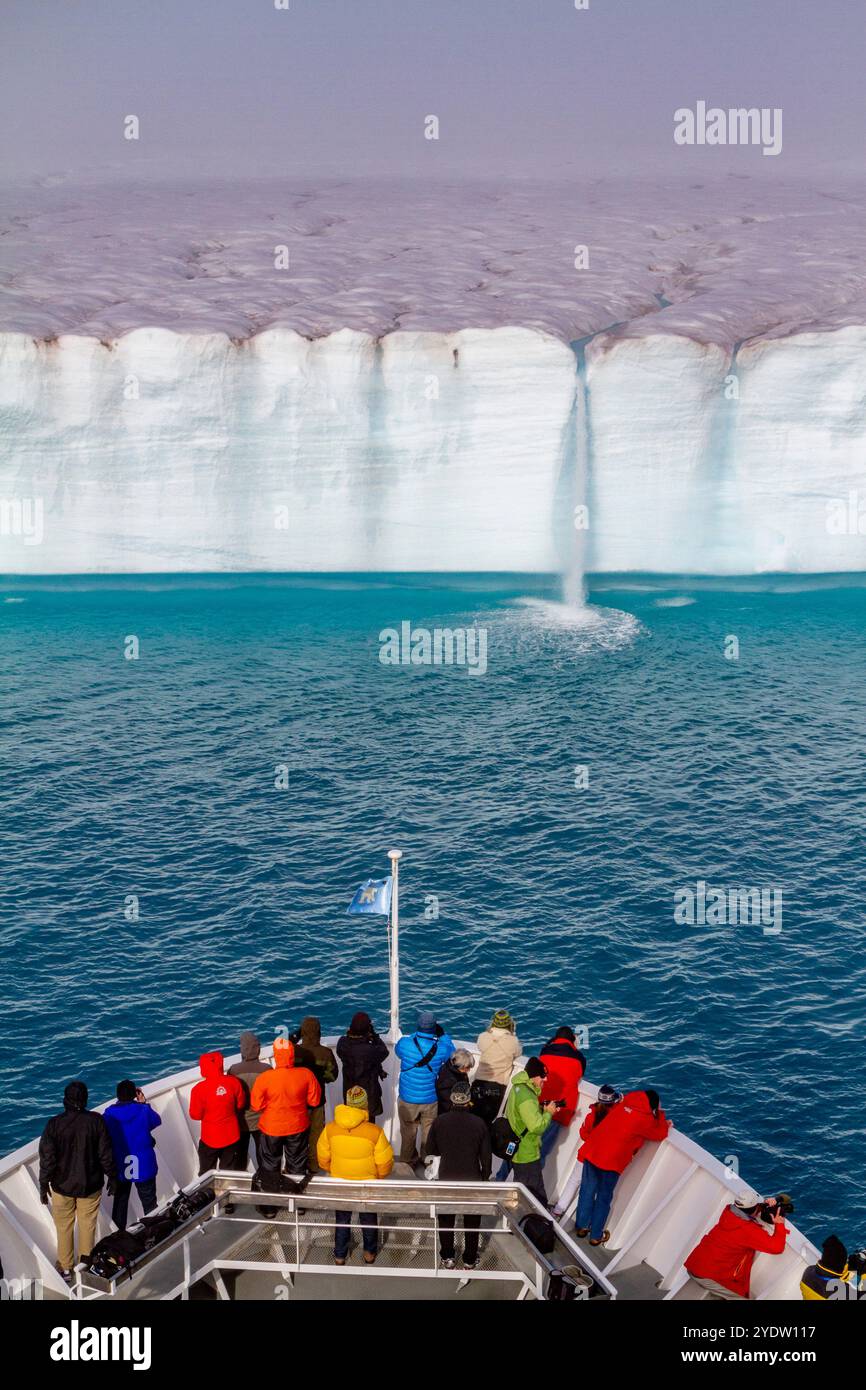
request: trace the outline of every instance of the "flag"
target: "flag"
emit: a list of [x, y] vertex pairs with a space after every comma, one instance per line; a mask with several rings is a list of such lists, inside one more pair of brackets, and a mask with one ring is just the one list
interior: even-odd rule
[[390, 875], [384, 879], [380, 880], [367, 879], [357, 890], [347, 910], [347, 915], [364, 914], [374, 914], [388, 916], [390, 912], [392, 889], [392, 878]]

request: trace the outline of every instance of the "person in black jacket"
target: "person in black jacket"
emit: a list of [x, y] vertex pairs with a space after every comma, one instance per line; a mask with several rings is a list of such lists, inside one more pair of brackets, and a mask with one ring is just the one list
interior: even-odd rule
[[374, 1030], [369, 1015], [360, 1011], [353, 1016], [348, 1032], [338, 1040], [336, 1051], [341, 1064], [341, 1080], [344, 1103], [349, 1089], [357, 1085], [366, 1092], [369, 1104], [368, 1113], [371, 1122], [383, 1111], [381, 1083], [386, 1074], [381, 1066], [389, 1054], [389, 1049]]
[[[490, 1175], [492, 1159], [490, 1132], [486, 1123], [472, 1112], [471, 1092], [467, 1078], [455, 1084], [450, 1093], [450, 1110], [435, 1119], [428, 1136], [426, 1154], [440, 1156], [439, 1180], [446, 1181], [486, 1182]], [[463, 1214], [464, 1241], [463, 1270], [474, 1270], [478, 1265], [479, 1232], [481, 1219], [479, 1215]], [[440, 1255], [444, 1269], [455, 1269], [455, 1215], [439, 1213]]]
[[474, 1061], [472, 1054], [466, 1049], [458, 1048], [439, 1070], [435, 1083], [439, 1115], [447, 1113], [451, 1108], [451, 1094], [455, 1084], [467, 1083]]
[[72, 1281], [72, 1270], [75, 1263], [74, 1238], [76, 1219], [78, 1223], [79, 1259], [89, 1255], [93, 1247], [104, 1181], [108, 1178], [108, 1193], [113, 1194], [116, 1189], [116, 1170], [109, 1130], [102, 1116], [87, 1109], [88, 1089], [82, 1081], [72, 1081], [66, 1087], [64, 1093], [64, 1112], [50, 1118], [41, 1137], [39, 1147], [39, 1181], [41, 1202], [46, 1205], [50, 1202], [57, 1235], [57, 1269], [68, 1283]]

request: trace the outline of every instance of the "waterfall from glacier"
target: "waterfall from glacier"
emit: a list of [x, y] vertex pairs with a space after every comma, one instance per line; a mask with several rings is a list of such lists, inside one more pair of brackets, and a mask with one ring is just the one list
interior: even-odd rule
[[576, 361], [576, 372], [574, 404], [566, 430], [564, 456], [562, 500], [565, 513], [562, 530], [562, 602], [573, 609], [585, 607], [585, 577], [587, 545], [590, 433], [589, 428], [586, 371], [586, 338], [572, 343]]

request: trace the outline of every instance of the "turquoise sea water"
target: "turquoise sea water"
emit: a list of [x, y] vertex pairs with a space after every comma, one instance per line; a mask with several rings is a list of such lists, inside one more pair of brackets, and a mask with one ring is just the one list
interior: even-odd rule
[[[866, 589], [852, 580], [721, 584], [611, 580], [590, 587], [591, 616], [576, 620], [557, 603], [554, 582], [519, 577], [6, 581], [0, 591], [3, 849], [0, 937], [4, 963], [0, 1143], [3, 1152], [37, 1134], [72, 1075], [87, 1079], [94, 1100], [106, 1098], [122, 1075], [142, 1082], [193, 1063], [204, 1048], [234, 1049], [241, 1028], [269, 1029], [316, 1011], [327, 1031], [342, 1031], [360, 1006], [388, 1026], [385, 936], [375, 920], [344, 916], [358, 881], [387, 872], [387, 848], [402, 847], [402, 1023], [428, 1003], [455, 1035], [474, 1037], [496, 1007], [510, 1007], [529, 1048], [564, 1021], [588, 1029], [591, 1078], [656, 1088], [678, 1126], [765, 1190], [793, 1190], [799, 1224], [815, 1238], [832, 1228], [851, 1243], [866, 1240], [863, 1107], [866, 772]], [[380, 664], [379, 631], [406, 621], [430, 629], [478, 624], [488, 631], [487, 672]], [[782, 892], [781, 932], [750, 924], [675, 922], [674, 893], [698, 882]], [[139, 638], [139, 660], [124, 659], [127, 637]], [[139, 921], [123, 915], [131, 894], [139, 899]], [[288, 789], [274, 787], [277, 765], [288, 768]]]

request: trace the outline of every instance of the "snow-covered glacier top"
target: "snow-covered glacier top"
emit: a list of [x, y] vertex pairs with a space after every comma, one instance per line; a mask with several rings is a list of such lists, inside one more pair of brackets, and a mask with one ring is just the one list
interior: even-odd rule
[[0, 222], [0, 330], [49, 339], [66, 333], [111, 340], [140, 327], [159, 326], [181, 333], [220, 332], [243, 341], [272, 326], [290, 328], [311, 339], [347, 328], [380, 337], [396, 330], [449, 332], [507, 326], [542, 330], [570, 342], [614, 327], [614, 337], [669, 333], [729, 348], [746, 340], [866, 324], [866, 183], [811, 185], [730, 175], [714, 182], [593, 181], [583, 185], [306, 181], [158, 185], [80, 184], [49, 180], [3, 189]]

